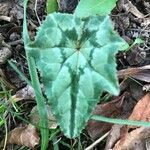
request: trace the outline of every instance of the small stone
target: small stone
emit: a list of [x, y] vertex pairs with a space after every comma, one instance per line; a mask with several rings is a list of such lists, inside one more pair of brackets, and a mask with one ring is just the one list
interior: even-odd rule
[[11, 41], [15, 41], [21, 38], [20, 35], [14, 32], [14, 33], [11, 34], [9, 38]]
[[11, 56], [12, 52], [6, 47], [2, 47], [0, 50], [0, 65], [5, 64], [8, 58]]

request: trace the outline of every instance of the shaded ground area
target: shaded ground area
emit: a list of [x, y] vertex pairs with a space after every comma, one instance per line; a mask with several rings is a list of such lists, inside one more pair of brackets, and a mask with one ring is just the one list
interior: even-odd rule
[[[118, 75], [120, 82], [121, 92], [120, 96], [116, 97], [109, 96], [109, 99], [105, 94], [103, 98], [106, 102], [97, 106], [93, 113], [103, 115], [109, 117], [128, 118], [131, 114], [138, 101], [142, 98], [144, 99], [144, 104], [149, 104], [145, 99], [150, 99], [149, 96], [143, 97], [147, 93], [150, 91], [150, 0], [119, 0], [116, 7], [110, 15], [113, 21], [116, 31], [131, 45], [138, 38], [144, 40], [144, 43], [134, 45], [128, 52], [121, 52], [117, 54], [117, 63]], [[28, 86], [10, 66], [7, 61], [12, 60], [24, 75], [29, 78], [28, 68], [23, 44], [22, 35], [23, 11], [23, 0], [0, 0], [0, 70], [1, 92], [0, 91], [1, 99], [0, 104], [7, 103], [8, 109], [4, 115], [7, 121], [7, 132], [12, 131], [14, 128], [23, 126], [20, 130], [31, 132], [29, 128], [25, 126], [29, 124], [21, 119], [23, 118], [29, 120], [30, 113], [35, 104], [32, 88]], [[119, 138], [114, 134], [120, 132], [120, 127], [112, 126], [112, 124], [107, 124], [102, 122], [90, 121], [86, 130], [82, 132], [81, 139], [82, 147], [84, 148], [88, 146], [107, 132], [111, 130], [110, 135], [107, 135], [107, 143], [105, 140], [97, 145], [97, 149], [104, 149], [106, 143], [106, 149], [112, 148], [117, 142]], [[45, 19], [46, 13], [46, 0], [38, 0], [37, 5], [35, 10], [35, 5], [36, 1], [30, 0], [28, 7], [28, 29], [31, 37], [33, 40], [40, 23]], [[59, 131], [57, 137], [57, 141], [50, 142], [50, 148], [54, 147], [52, 143], [58, 142], [60, 149], [66, 149], [70, 146], [77, 147], [78, 143], [77, 140], [70, 140], [64, 137]], [[59, 11], [71, 13], [75, 8], [79, 0], [59, 0]], [[0, 146], [4, 145], [4, 138], [6, 134], [6, 125], [2, 125], [0, 128], [0, 140], [2, 141]], [[39, 137], [36, 130], [32, 130], [35, 140], [33, 145], [37, 145], [39, 141]], [[15, 141], [8, 143], [14, 143], [19, 145], [10, 145], [5, 149], [18, 149], [20, 143]], [[131, 132], [138, 137], [140, 132], [149, 133], [149, 129], [140, 129], [140, 131], [134, 130], [136, 133]], [[147, 136], [145, 135], [139, 143], [141, 149], [146, 146], [142, 143], [147, 143], [143, 139], [148, 139], [149, 134]], [[9, 102], [11, 95], [16, 98], [19, 97], [16, 103]], [[19, 119], [11, 112], [12, 110], [22, 117]], [[110, 140], [112, 135], [118, 138]], [[136, 109], [146, 110], [146, 108], [142, 105], [144, 107]], [[149, 121], [149, 119], [140, 119], [138, 120]], [[20, 136], [15, 133], [15, 137]], [[36, 149], [40, 149], [38, 145]], [[20, 144], [24, 146], [24, 143]], [[150, 114], [150, 112], [145, 114]], [[23, 91], [19, 91], [23, 89]], [[50, 117], [52, 119], [51, 114]]]

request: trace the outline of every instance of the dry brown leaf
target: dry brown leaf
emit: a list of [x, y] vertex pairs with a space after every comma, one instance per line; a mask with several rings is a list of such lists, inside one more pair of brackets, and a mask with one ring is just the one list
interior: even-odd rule
[[145, 150], [145, 140], [150, 137], [150, 127], [139, 127], [141, 128], [136, 128], [138, 129], [131, 131], [133, 132], [128, 133], [119, 141], [117, 143], [113, 149], [114, 150]]
[[138, 120], [143, 121], [150, 121], [150, 93], [147, 93], [142, 99], [138, 101], [138, 102], [133, 110], [132, 114], [130, 115], [129, 120], [135, 120], [140, 121]]
[[40, 139], [35, 127], [32, 125], [28, 125], [24, 127], [18, 127], [14, 129], [8, 134], [8, 138], [7, 143], [13, 144], [22, 145], [32, 148], [33, 148], [40, 143], [39, 142]]
[[[117, 97], [112, 101], [107, 103], [101, 104], [96, 106], [95, 111], [94, 109], [93, 114], [97, 115], [101, 115], [107, 117], [112, 117], [112, 116], [120, 114], [122, 111], [122, 106], [124, 99], [128, 94], [129, 93], [125, 93], [120, 96], [121, 97]], [[98, 121], [90, 120], [88, 123], [87, 128], [86, 128], [90, 136], [94, 139], [95, 139], [101, 136], [111, 129], [112, 125], [113, 124], [107, 123], [106, 123]]]
[[111, 129], [108, 137], [106, 143], [105, 150], [109, 150], [113, 148], [114, 144], [119, 140], [120, 136], [120, 132], [123, 125], [120, 125], [117, 124], [113, 125]]
[[[137, 150], [145, 150], [145, 141], [149, 136], [150, 138], [150, 127], [146, 128], [147, 127], [140, 127], [140, 128], [129, 126], [125, 126], [121, 129], [120, 134], [120, 139], [117, 143], [113, 149], [114, 150], [126, 150], [130, 149]], [[144, 121], [150, 121], [150, 93], [147, 93], [144, 97], [140, 99], [134, 108], [132, 113], [129, 118], [129, 120]], [[133, 131], [130, 131], [131, 130]]]
[[150, 70], [144, 70], [140, 72], [134, 75], [133, 74], [133, 78], [135, 78], [135, 79], [149, 83], [150, 83]]
[[150, 65], [148, 65], [146, 66], [134, 68], [129, 68], [118, 71], [118, 78], [124, 78], [129, 77], [129, 76], [145, 82], [150, 83]]

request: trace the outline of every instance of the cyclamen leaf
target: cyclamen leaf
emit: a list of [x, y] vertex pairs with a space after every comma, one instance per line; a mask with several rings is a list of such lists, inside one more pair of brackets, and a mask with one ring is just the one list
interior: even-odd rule
[[109, 17], [95, 16], [88, 18], [84, 20], [77, 18], [71, 14], [66, 14], [54, 13], [49, 15], [48, 15], [45, 21], [38, 31], [35, 41], [25, 46], [30, 54], [35, 58], [36, 64], [41, 74], [45, 88], [45, 93], [49, 101], [53, 111], [60, 126], [64, 133], [67, 137], [72, 138], [77, 137], [82, 130], [85, 126], [89, 118], [94, 107], [99, 101], [100, 96], [103, 91], [107, 91], [115, 95], [118, 95], [119, 91], [118, 83], [116, 75], [116, 70], [115, 55], [122, 46], [127, 45], [125, 41], [116, 34], [113, 30]]
[[83, 17], [88, 17], [94, 15], [106, 15], [110, 14], [110, 13], [115, 6], [116, 6], [116, 1], [118, 0], [93, 0], [95, 1], [91, 0], [81, 0], [78, 5], [75, 11], [75, 13], [76, 17], [85, 18]]

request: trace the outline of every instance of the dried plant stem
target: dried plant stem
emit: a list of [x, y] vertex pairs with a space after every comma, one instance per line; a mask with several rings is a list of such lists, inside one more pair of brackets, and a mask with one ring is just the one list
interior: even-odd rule
[[35, 14], [40, 25], [41, 25], [41, 22], [38, 16], [37, 11], [37, 0], [35, 0], [35, 7], [34, 8]]
[[108, 132], [105, 134], [93, 143], [84, 150], [91, 150], [93, 148], [104, 139], [109, 135], [109, 132]]
[[3, 149], [3, 150], [7, 149], [6, 148], [8, 136], [8, 135], [7, 131], [8, 133], [7, 128], [7, 124], [5, 119], [5, 136]]

